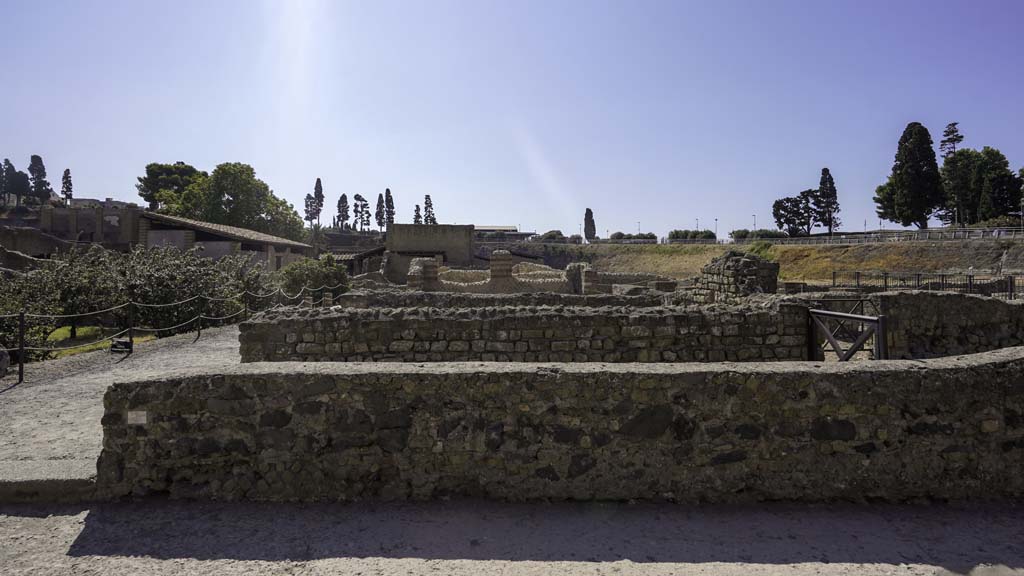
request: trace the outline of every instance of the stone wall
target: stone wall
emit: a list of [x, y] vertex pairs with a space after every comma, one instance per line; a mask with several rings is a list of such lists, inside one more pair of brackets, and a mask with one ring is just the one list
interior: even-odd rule
[[523, 294], [505, 294], [430, 292], [413, 292], [403, 289], [393, 288], [374, 290], [356, 290], [336, 296], [334, 304], [348, 308], [410, 308], [414, 307], [437, 308], [472, 308], [518, 306], [534, 307], [542, 306], [597, 307], [618, 306], [641, 307], [656, 307], [666, 305], [666, 295], [647, 294], [636, 296], [616, 296], [608, 294], [581, 295], [543, 292]]
[[441, 279], [436, 289], [440, 291], [483, 294], [507, 294], [548, 292], [557, 293], [571, 293], [574, 287], [564, 273], [553, 275], [549, 273], [541, 274], [537, 273], [513, 274], [514, 263], [510, 252], [502, 250], [494, 250], [490, 256], [488, 277], [483, 280], [472, 282], [460, 282]]
[[701, 275], [693, 292], [695, 298], [705, 303], [720, 302], [735, 302], [753, 294], [775, 294], [778, 290], [779, 264], [767, 261], [753, 254], [731, 251], [713, 260], [702, 268]]
[[877, 304], [879, 311], [886, 317], [889, 358], [929, 358], [981, 352], [1024, 344], [1024, 301], [1007, 301], [981, 296], [919, 291], [915, 292], [894, 292], [870, 295], [870, 299]]
[[779, 299], [754, 306], [705, 306], [646, 308], [606, 307], [530, 307], [520, 306], [462, 309], [411, 308], [389, 309], [284, 309], [263, 313], [239, 325], [242, 362], [285, 361], [452, 361], [668, 362], [800, 360], [807, 358], [808, 320], [805, 305]]
[[816, 363], [656, 364], [400, 364], [383, 371], [375, 364], [242, 364], [211, 372], [171, 372], [154, 379], [117, 382], [105, 394], [104, 443], [98, 466], [98, 490], [103, 497], [168, 493], [171, 497], [270, 500], [333, 500], [478, 496], [515, 500], [540, 499], [712, 501], [957, 498], [1007, 498], [1024, 496], [1024, 349], [1016, 348], [956, 359], [825, 364]]

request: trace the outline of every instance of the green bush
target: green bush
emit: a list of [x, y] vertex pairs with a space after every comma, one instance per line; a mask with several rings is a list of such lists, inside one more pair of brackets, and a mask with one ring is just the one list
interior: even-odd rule
[[668, 238], [671, 240], [714, 240], [718, 238], [712, 230], [693, 230], [685, 229], [683, 230], [673, 230], [669, 232]]
[[341, 286], [332, 290], [335, 295], [348, 291], [348, 280], [346, 268], [333, 254], [325, 254], [317, 259], [303, 259], [290, 263], [278, 272], [280, 286], [287, 294], [292, 295], [299, 293], [303, 288], [315, 290], [324, 287]]

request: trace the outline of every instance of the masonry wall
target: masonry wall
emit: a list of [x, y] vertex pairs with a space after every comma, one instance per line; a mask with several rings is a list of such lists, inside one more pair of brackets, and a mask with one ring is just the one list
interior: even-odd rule
[[478, 496], [515, 500], [538, 499], [715, 501], [958, 498], [1024, 497], [1024, 351], [1020, 347], [959, 359], [867, 362], [848, 364], [789, 363], [679, 364], [403, 364], [382, 371], [376, 364], [242, 364], [208, 372], [166, 373], [155, 379], [115, 383], [105, 394], [104, 444], [98, 467], [98, 486], [101, 496], [168, 494], [172, 497], [271, 500], [333, 500]]
[[457, 309], [412, 308], [390, 309], [283, 309], [265, 313], [239, 325], [242, 362], [283, 361], [450, 361], [669, 362], [806, 360], [809, 324], [805, 305], [780, 301], [760, 306], [669, 307], [653, 308], [597, 307], [508, 307]]
[[438, 308], [473, 308], [515, 306], [524, 306], [528, 307], [547, 306], [592, 307], [611, 306], [655, 307], [664, 305], [666, 299], [662, 295], [648, 294], [637, 296], [619, 296], [606, 294], [584, 295], [549, 293], [511, 294], [485, 294], [430, 292], [426, 293], [397, 289], [358, 290], [345, 293], [335, 298], [335, 304], [347, 308], [402, 308], [415, 307]]
[[886, 317], [889, 354], [891, 358], [929, 358], [981, 352], [1024, 344], [1024, 301], [1006, 301], [988, 297], [950, 293], [916, 291], [875, 294], [870, 297]]

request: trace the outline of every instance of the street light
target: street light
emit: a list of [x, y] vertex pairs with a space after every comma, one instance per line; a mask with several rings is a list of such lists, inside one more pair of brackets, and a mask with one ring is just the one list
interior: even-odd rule
[[715, 225], [714, 231], [716, 239], [717, 239], [718, 222], [718, 219], [717, 217], [714, 219]]
[[756, 220], [756, 214], [753, 214], [753, 229], [755, 230], [757, 229]]
[[696, 230], [699, 231], [700, 229], [699, 222], [699, 218], [697, 218], [695, 219], [696, 225]]

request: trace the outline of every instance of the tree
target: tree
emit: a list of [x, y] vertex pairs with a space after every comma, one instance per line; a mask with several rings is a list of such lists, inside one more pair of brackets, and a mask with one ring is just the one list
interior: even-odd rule
[[28, 171], [30, 176], [32, 188], [32, 195], [38, 200], [40, 204], [45, 204], [50, 198], [52, 191], [50, 184], [46, 179], [46, 170], [40, 155], [31, 155]]
[[363, 214], [362, 216], [363, 204], [366, 202], [360, 194], [355, 194], [353, 198], [354, 202], [353, 207], [353, 227], [358, 230], [362, 230]]
[[6, 206], [10, 203], [11, 189], [10, 183], [15, 171], [9, 159], [4, 159], [3, 163], [0, 166], [0, 205]]
[[386, 188], [385, 193], [385, 206], [386, 224], [394, 224], [396, 212], [392, 196], [389, 188]]
[[885, 183], [876, 187], [874, 201], [876, 204], [876, 213], [879, 218], [889, 221], [896, 221], [895, 194], [895, 188], [892, 175], [890, 175]]
[[11, 170], [14, 176], [8, 176], [8, 186], [10, 191], [16, 198], [16, 206], [20, 206], [23, 198], [29, 198], [32, 194], [32, 187], [29, 175], [22, 171], [14, 170], [12, 165]]
[[360, 211], [362, 220], [361, 223], [361, 229], [366, 230], [370, 228], [371, 218], [370, 210], [368, 201], [364, 198], [362, 198], [361, 203], [361, 207]]
[[349, 207], [347, 195], [343, 193], [340, 197], [337, 204], [337, 209], [338, 227], [342, 229], [346, 227], [349, 219]]
[[73, 188], [70, 169], [65, 169], [62, 178], [62, 185], [61, 194], [65, 201], [65, 205], [70, 206], [73, 195]]
[[927, 128], [917, 122], [911, 122], [906, 128], [900, 138], [891, 175], [891, 183], [887, 183], [885, 190], [887, 206], [878, 205], [878, 213], [887, 219], [905, 226], [914, 225], [921, 229], [927, 229], [928, 220], [935, 210], [943, 205], [944, 197], [943, 189], [932, 140]]
[[423, 220], [421, 214], [420, 205], [416, 204], [414, 209], [413, 224], [423, 224]]
[[303, 220], [289, 203], [275, 196], [267, 184], [256, 177], [254, 169], [249, 165], [241, 163], [225, 163], [217, 166], [210, 175], [198, 172], [190, 178], [188, 186], [179, 194], [172, 188], [164, 188], [154, 197], [161, 205], [161, 211], [170, 214], [217, 224], [223, 224], [240, 227], [297, 240], [303, 239]]
[[434, 212], [432, 201], [430, 195], [425, 195], [424, 203], [423, 208], [424, 208], [423, 215], [423, 223], [430, 225], [436, 225], [437, 221]]
[[597, 238], [596, 229], [596, 225], [592, 211], [590, 208], [586, 208], [584, 218], [584, 236], [589, 242]]
[[815, 221], [825, 226], [830, 234], [841, 224], [837, 214], [840, 210], [838, 200], [837, 189], [829, 169], [825, 166], [822, 170], [818, 189], [814, 194], [811, 201]]
[[1008, 159], [997, 149], [986, 147], [979, 151], [967, 148], [957, 150], [945, 158], [941, 172], [945, 198], [943, 206], [938, 217], [946, 223], [958, 222], [966, 225], [1018, 213], [1020, 209], [1021, 178], [1010, 169]]
[[180, 204], [180, 198], [191, 184], [208, 175], [192, 166], [179, 161], [172, 164], [150, 163], [145, 167], [145, 175], [137, 179], [136, 189], [141, 197], [148, 203], [151, 210], [160, 210], [165, 203]]
[[310, 227], [312, 227], [313, 223], [317, 219], [316, 198], [311, 194], [306, 194], [304, 201], [304, 213], [305, 215], [304, 220], [309, 223]]
[[958, 121], [947, 124], [943, 134], [943, 138], [940, 142], [940, 151], [944, 159], [947, 158], [956, 152], [956, 146], [964, 140], [958, 129]]
[[812, 206], [812, 199], [818, 192], [813, 189], [808, 189], [793, 197], [785, 197], [774, 202], [772, 211], [775, 222], [780, 230], [785, 230], [791, 236], [805, 236], [810, 234], [815, 223], [815, 211]]
[[383, 230], [384, 226], [386, 223], [386, 211], [384, 195], [379, 193], [375, 210], [375, 219], [379, 230]]
[[316, 218], [318, 225], [320, 222], [320, 218], [324, 203], [325, 198], [320, 178], [317, 178], [315, 183], [313, 196], [316, 204]]

